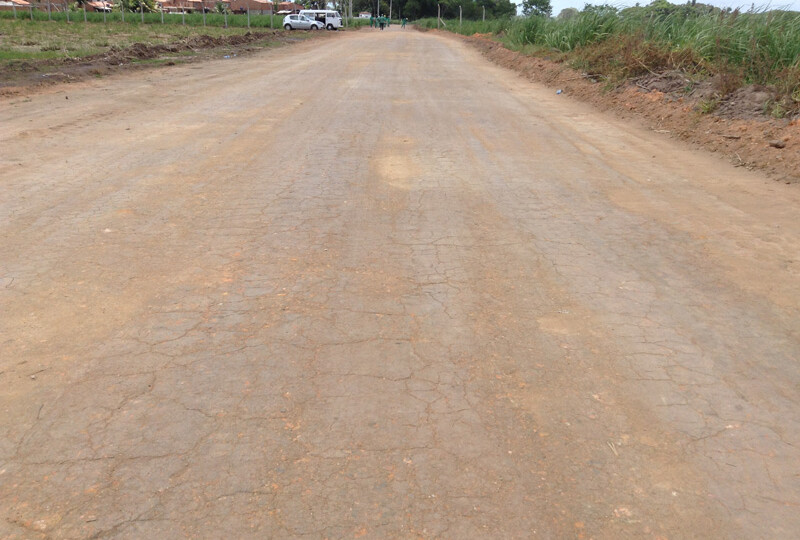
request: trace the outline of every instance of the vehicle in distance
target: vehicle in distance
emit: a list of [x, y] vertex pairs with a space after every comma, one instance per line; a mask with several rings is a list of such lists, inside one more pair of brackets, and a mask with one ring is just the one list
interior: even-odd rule
[[316, 20], [312, 20], [304, 15], [294, 14], [286, 16], [283, 21], [283, 25], [284, 29], [289, 30], [301, 29], [306, 30], [319, 30], [323, 28], [324, 24]]
[[325, 28], [329, 30], [337, 30], [343, 26], [343, 22], [341, 14], [337, 11], [320, 9], [316, 10], [310, 9], [308, 10], [300, 10], [298, 14], [304, 15], [311, 19], [322, 23]]

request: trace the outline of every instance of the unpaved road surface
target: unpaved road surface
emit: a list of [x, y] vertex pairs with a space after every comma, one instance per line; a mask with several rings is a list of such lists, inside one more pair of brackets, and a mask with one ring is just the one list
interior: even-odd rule
[[800, 531], [800, 371], [800, 198], [798, 192], [589, 109], [494, 66], [455, 39], [395, 29], [350, 34], [258, 55], [116, 77], [0, 102], [0, 538], [103, 538], [432, 537], [455, 538], [792, 538]]

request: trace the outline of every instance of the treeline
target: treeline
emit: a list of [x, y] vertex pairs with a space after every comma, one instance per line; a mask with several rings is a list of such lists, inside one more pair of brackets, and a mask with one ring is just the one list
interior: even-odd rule
[[[428, 17], [436, 17], [438, 6], [441, 5], [443, 18], [458, 18], [460, 5], [462, 9], [462, 18], [472, 20], [480, 20], [485, 15], [487, 19], [492, 18], [508, 18], [516, 16], [516, 5], [509, 0], [443, 0], [439, 1], [431, 0], [380, 0], [380, 14], [388, 14], [391, 6], [392, 16], [396, 18], [405, 17], [411, 20], [415, 20]], [[378, 13], [378, 0], [353, 0], [353, 14], [362, 12]]]

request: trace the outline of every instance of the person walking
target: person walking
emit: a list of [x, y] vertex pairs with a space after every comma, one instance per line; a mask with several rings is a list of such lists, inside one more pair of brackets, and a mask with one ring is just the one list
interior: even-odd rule
[[403, 17], [401, 21], [401, 28], [405, 29], [407, 22], [407, 18]]
[[384, 30], [385, 24], [385, 18], [386, 17], [383, 16], [379, 17], [379, 22], [380, 30]]

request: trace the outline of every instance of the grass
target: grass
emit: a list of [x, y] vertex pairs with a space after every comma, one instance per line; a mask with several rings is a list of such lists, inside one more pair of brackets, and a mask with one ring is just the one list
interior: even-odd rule
[[[67, 22], [67, 12], [51, 12], [49, 21], [47, 12], [33, 10], [33, 21], [29, 12], [19, 10], [15, 20], [12, 12], [0, 11], [0, 67], [21, 61], [33, 61], [60, 58], [78, 58], [106, 52], [112, 47], [125, 48], [137, 43], [152, 45], [173, 43], [187, 37], [201, 34], [216, 37], [243, 34], [249, 31], [263, 31], [273, 26], [280, 30], [283, 16], [251, 15], [248, 29], [246, 15], [227, 15], [228, 27], [224, 27], [225, 17], [220, 14], [207, 14], [205, 27], [202, 14], [165, 14], [161, 25], [161, 13], [145, 13], [143, 24], [139, 13], [126, 13], [124, 23], [119, 12], [108, 14], [104, 23], [102, 13], [86, 13], [88, 23], [84, 23], [82, 11], [72, 11]], [[366, 22], [350, 20], [350, 27], [363, 26]], [[293, 32], [300, 39], [305, 36], [306, 32]]]
[[[204, 18], [202, 13], [190, 13], [184, 14], [166, 13], [162, 16], [160, 12], [146, 14], [127, 12], [123, 15], [120, 11], [106, 14], [93, 12], [86, 12], [86, 22], [95, 23], [122, 23], [134, 25], [153, 24], [168, 26], [190, 26], [221, 27], [248, 28], [261, 29], [268, 28], [281, 29], [284, 15], [261, 15], [251, 14], [248, 21], [248, 15], [209, 13]], [[84, 23], [84, 14], [82, 10], [73, 10], [68, 13], [63, 11], [55, 12], [18, 10], [16, 16], [10, 11], [0, 11], [0, 20], [37, 21]], [[370, 21], [356, 18], [348, 21], [348, 27], [359, 27], [367, 25]]]
[[[34, 21], [61, 22], [84, 23], [84, 14], [82, 10], [73, 10], [68, 13], [63, 11], [47, 13], [47, 11], [34, 10], [32, 12], [27, 10], [17, 10], [16, 21], [31, 20], [31, 14]], [[178, 14], [164, 14], [164, 26], [186, 25], [195, 27], [204, 25], [204, 19], [201, 13], [188, 13], [184, 15]], [[162, 24], [161, 13], [145, 13], [142, 21], [142, 14], [127, 12], [124, 16], [124, 23], [133, 25], [150, 24]], [[273, 28], [280, 29], [283, 16], [256, 15], [252, 14], [250, 18], [250, 28]], [[123, 14], [119, 12], [107, 13], [86, 12], [86, 21], [93, 23], [123, 23]], [[226, 18], [224, 15], [216, 13], [208, 13], [205, 18], [205, 27], [225, 27]], [[227, 14], [227, 23], [229, 27], [248, 28], [248, 19], [246, 15], [239, 15]], [[13, 12], [7, 11], [0, 11], [0, 19], [15, 20]]]
[[[467, 35], [488, 33], [511, 49], [549, 56], [568, 62], [576, 68], [600, 74], [613, 84], [640, 75], [674, 69], [715, 77], [720, 84], [719, 91], [723, 96], [744, 84], [759, 84], [773, 86], [780, 97], [771, 114], [786, 114], [800, 109], [800, 13], [780, 10], [741, 13], [737, 11], [725, 11], [707, 6], [678, 6], [656, 1], [649, 6], [619, 10], [609, 7], [590, 7], [568, 19], [532, 17], [481, 22], [477, 21], [446, 21], [446, 29]], [[436, 19], [426, 19], [415, 23], [426, 28], [436, 28]]]
[[[168, 44], [183, 38], [200, 33], [197, 27], [177, 25], [147, 25], [112, 22], [106, 24], [80, 23], [66, 24], [58, 22], [0, 19], [0, 65], [9, 61], [51, 59], [51, 58], [82, 57], [105, 52], [113, 46], [124, 48], [136, 43], [157, 44]], [[208, 27], [201, 32], [214, 37], [245, 33], [248, 29]]]

